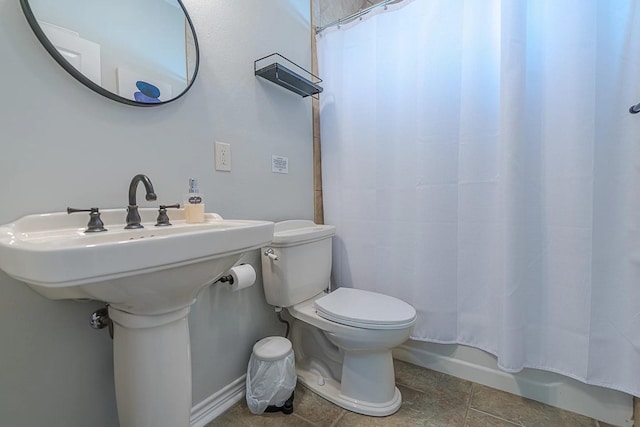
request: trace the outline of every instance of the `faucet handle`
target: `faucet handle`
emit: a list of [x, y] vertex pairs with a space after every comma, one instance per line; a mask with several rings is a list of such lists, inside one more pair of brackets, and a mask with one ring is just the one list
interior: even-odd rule
[[173, 225], [169, 222], [169, 218], [167, 213], [167, 209], [170, 208], [180, 208], [180, 204], [174, 204], [172, 205], [160, 205], [159, 208], [156, 226], [168, 226]]
[[99, 208], [82, 209], [78, 209], [67, 207], [67, 213], [70, 214], [78, 212], [89, 212], [90, 217], [85, 233], [100, 232], [107, 231], [100, 217]]

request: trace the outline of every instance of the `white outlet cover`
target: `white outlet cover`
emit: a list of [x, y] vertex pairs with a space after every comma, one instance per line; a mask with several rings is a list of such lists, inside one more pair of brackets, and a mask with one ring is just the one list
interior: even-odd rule
[[215, 170], [220, 171], [231, 171], [231, 153], [230, 144], [226, 143], [219, 142], [215, 142]]
[[273, 173], [277, 173], [288, 174], [288, 159], [289, 158], [280, 156], [272, 155], [272, 171]]

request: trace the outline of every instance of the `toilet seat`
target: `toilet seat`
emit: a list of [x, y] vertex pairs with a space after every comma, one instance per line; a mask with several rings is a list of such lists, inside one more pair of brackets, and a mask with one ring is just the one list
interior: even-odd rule
[[406, 302], [390, 296], [364, 290], [348, 288], [339, 288], [329, 294], [314, 301], [314, 307], [318, 315], [323, 318], [334, 322], [358, 328], [383, 330], [402, 329], [406, 328], [414, 323], [416, 318], [416, 310]]

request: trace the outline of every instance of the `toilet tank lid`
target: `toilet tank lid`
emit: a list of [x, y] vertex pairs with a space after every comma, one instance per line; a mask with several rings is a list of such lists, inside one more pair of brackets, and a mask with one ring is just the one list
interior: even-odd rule
[[294, 245], [332, 237], [335, 233], [336, 226], [330, 225], [324, 225], [316, 224], [312, 221], [306, 220], [288, 220], [275, 223], [273, 240], [271, 246], [280, 247]]

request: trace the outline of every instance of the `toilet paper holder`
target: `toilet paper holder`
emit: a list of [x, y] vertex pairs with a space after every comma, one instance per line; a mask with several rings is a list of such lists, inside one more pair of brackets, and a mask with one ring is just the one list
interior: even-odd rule
[[222, 283], [229, 283], [227, 284], [232, 285], [234, 284], [234, 280], [232, 275], [228, 274], [230, 275], [223, 276], [218, 279], [214, 284], [219, 282]]
[[256, 278], [256, 274], [252, 265], [244, 263], [231, 268], [227, 273], [212, 283], [215, 284], [221, 282], [229, 285], [232, 291], [236, 291], [242, 289], [252, 286], [255, 282]]

